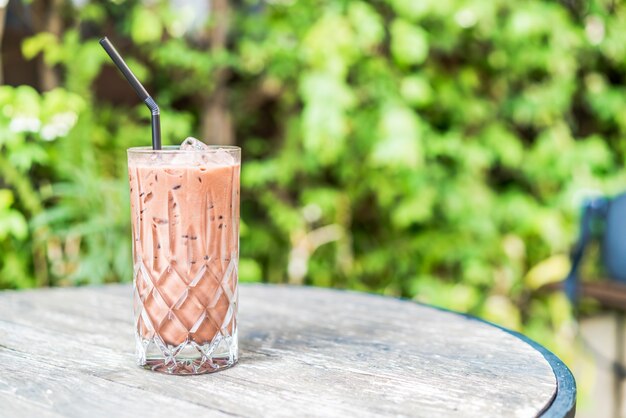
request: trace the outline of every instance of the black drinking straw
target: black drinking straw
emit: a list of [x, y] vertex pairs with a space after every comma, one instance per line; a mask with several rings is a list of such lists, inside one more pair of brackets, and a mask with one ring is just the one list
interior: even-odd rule
[[99, 42], [115, 64], [125, 77], [136, 92], [139, 97], [148, 107], [151, 111], [152, 139], [152, 146], [154, 150], [161, 150], [161, 144], [160, 113], [159, 107], [133, 73], [107, 37], [103, 37]]

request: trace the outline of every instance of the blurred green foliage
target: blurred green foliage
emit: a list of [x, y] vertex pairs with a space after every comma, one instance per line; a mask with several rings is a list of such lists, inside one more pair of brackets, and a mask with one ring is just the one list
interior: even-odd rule
[[27, 86], [0, 88], [0, 287], [14, 288], [131, 280], [130, 240], [125, 148], [149, 143], [148, 113], [141, 104], [129, 109], [114, 108], [94, 95], [93, 81], [110, 62], [93, 37], [85, 35], [85, 25], [130, 41], [122, 51], [141, 80], [149, 84], [162, 109], [164, 141], [174, 144], [199, 131], [200, 119], [196, 96], [212, 94], [218, 73], [227, 74], [229, 99], [238, 144], [244, 149], [240, 280], [297, 283], [355, 289], [411, 298], [475, 314], [524, 332], [548, 344], [570, 337], [568, 307], [562, 295], [536, 293], [540, 285], [563, 278], [569, 266], [566, 254], [575, 237], [578, 205], [586, 193], [617, 193], [626, 183], [624, 172], [626, 113], [626, 5], [603, 0], [579, 2], [480, 0], [286, 0], [238, 2], [230, 12], [230, 33], [227, 47], [209, 49], [202, 38], [217, 23], [210, 18], [198, 25], [193, 12], [164, 2], [144, 4], [129, 0], [102, 3], [89, 1], [79, 7], [65, 5], [66, 31], [60, 36], [40, 32], [22, 44], [23, 55], [30, 59], [42, 54], [45, 63], [63, 74], [61, 87], [42, 94]]

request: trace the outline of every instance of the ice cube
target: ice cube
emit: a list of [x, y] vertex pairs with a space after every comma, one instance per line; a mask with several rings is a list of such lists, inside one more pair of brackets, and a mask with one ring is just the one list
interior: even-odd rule
[[234, 165], [235, 161], [232, 155], [227, 151], [223, 149], [218, 149], [213, 153], [205, 157], [205, 162], [215, 164], [221, 166], [227, 166]]
[[191, 137], [187, 137], [181, 144], [180, 149], [184, 151], [206, 151], [208, 152], [193, 153], [190, 155], [176, 155], [172, 161], [176, 163], [187, 164], [193, 164], [198, 165], [202, 164], [209, 165], [226, 166], [236, 164], [234, 159], [227, 150], [214, 147], [210, 147], [198, 139]]
[[201, 141], [195, 138], [191, 137], [188, 137], [181, 143], [180, 148], [182, 150], [204, 150], [209, 148], [208, 146]]

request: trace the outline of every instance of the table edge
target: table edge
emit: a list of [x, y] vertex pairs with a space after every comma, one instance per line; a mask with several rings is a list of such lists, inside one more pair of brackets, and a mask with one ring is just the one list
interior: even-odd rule
[[571, 418], [575, 417], [576, 407], [576, 399], [577, 389], [575, 379], [569, 368], [553, 353], [538, 343], [522, 334], [505, 329], [503, 330], [525, 342], [542, 354], [551, 367], [555, 376], [557, 383], [557, 390], [555, 396], [547, 407], [541, 413], [540, 417], [545, 418], [553, 418], [560, 417]]
[[469, 319], [478, 321], [490, 326], [497, 328], [517, 338], [530, 346], [541, 354], [551, 367], [556, 379], [557, 389], [553, 398], [537, 416], [543, 418], [574, 418], [576, 410], [576, 402], [577, 388], [575, 379], [570, 370], [559, 357], [543, 346], [525, 335], [491, 322], [474, 316], [435, 306], [414, 301], [411, 301], [417, 304], [453, 314], [459, 315]]

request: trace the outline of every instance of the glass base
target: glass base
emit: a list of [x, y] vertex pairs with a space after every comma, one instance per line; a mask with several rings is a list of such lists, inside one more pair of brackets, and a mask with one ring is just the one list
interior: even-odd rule
[[238, 350], [237, 335], [236, 331], [232, 336], [218, 336], [210, 343], [200, 345], [191, 340], [187, 340], [178, 346], [165, 345], [159, 336], [149, 339], [136, 336], [137, 344], [137, 364], [146, 369], [172, 375], [196, 375], [217, 372], [234, 366], [238, 360]]

